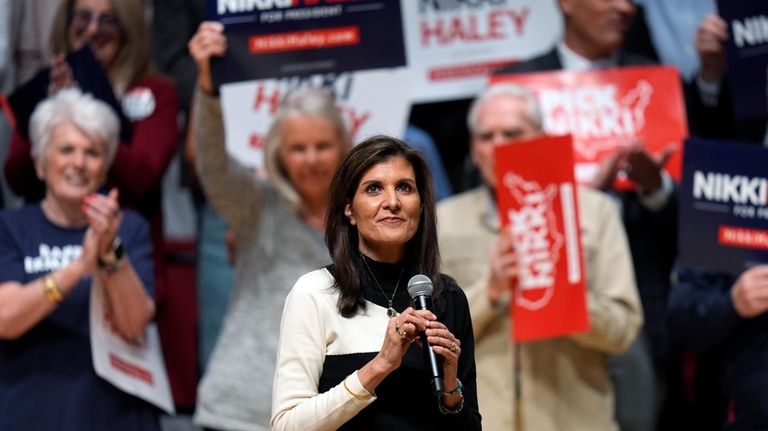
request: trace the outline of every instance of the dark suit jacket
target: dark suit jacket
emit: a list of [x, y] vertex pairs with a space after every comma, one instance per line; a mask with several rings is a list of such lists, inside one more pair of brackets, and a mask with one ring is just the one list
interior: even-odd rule
[[764, 117], [745, 119], [735, 118], [731, 90], [727, 76], [722, 83], [716, 106], [707, 106], [702, 103], [696, 79], [686, 86], [688, 112], [691, 136], [696, 136], [704, 138], [741, 141], [747, 143], [762, 143], [766, 132], [766, 125], [768, 118]]
[[[553, 49], [540, 56], [531, 59], [527, 61], [504, 67], [495, 71], [493, 75], [498, 75], [510, 73], [519, 73], [536, 72], [554, 70], [562, 70], [563, 66], [556, 48]], [[655, 64], [653, 61], [645, 57], [624, 51], [619, 51], [618, 58], [618, 66], [628, 66], [651, 65]]]
[[[650, 339], [655, 362], [664, 361], [669, 353], [668, 339], [666, 327], [666, 303], [671, 286], [670, 275], [676, 254], [677, 240], [677, 198], [675, 190], [664, 208], [658, 211], [652, 211], [644, 207], [639, 201], [637, 193], [633, 191], [616, 192], [622, 204], [623, 212], [622, 216], [628, 237], [634, 265], [636, 279], [644, 310], [646, 331]], [[498, 70], [495, 74], [523, 73], [556, 70], [560, 70], [564, 67], [555, 48], [542, 55], [521, 63]], [[618, 66], [649, 65], [653, 63], [650, 59], [627, 52], [619, 51]]]

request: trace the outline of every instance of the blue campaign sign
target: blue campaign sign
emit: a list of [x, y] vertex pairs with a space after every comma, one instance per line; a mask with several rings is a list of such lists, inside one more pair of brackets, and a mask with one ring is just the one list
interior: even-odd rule
[[683, 174], [680, 191], [679, 234], [679, 256], [682, 263], [687, 266], [714, 271], [724, 271], [736, 275], [756, 263], [768, 263], [768, 168], [768, 148], [736, 143], [690, 139], [685, 143], [683, 166]]
[[403, 66], [406, 62], [400, 0], [206, 0], [206, 18], [224, 23], [228, 44], [228, 53], [222, 58], [212, 60], [212, 70], [215, 84], [292, 76], [305, 76], [322, 73], [332, 73]]
[[768, 0], [718, 0], [718, 12], [728, 25], [729, 37], [726, 43], [726, 56], [735, 113], [739, 118], [764, 117], [768, 112], [767, 81], [768, 69]]

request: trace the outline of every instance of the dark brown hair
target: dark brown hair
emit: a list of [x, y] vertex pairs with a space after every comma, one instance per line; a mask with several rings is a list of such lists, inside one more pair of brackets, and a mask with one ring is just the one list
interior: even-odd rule
[[362, 177], [371, 167], [397, 157], [404, 159], [413, 167], [421, 203], [421, 214], [418, 229], [406, 245], [406, 252], [404, 262], [406, 274], [424, 274], [432, 279], [434, 287], [432, 298], [435, 302], [443, 288], [438, 274], [440, 261], [437, 237], [437, 221], [434, 189], [429, 168], [425, 160], [418, 151], [399, 139], [383, 135], [377, 135], [367, 139], [353, 148], [344, 160], [334, 176], [331, 186], [331, 194], [327, 214], [325, 240], [333, 262], [329, 270], [335, 279], [334, 287], [340, 290], [338, 305], [340, 314], [345, 317], [353, 316], [365, 304], [362, 294], [362, 284], [360, 275], [363, 271], [357, 228], [351, 224], [344, 211], [347, 204], [351, 203]]

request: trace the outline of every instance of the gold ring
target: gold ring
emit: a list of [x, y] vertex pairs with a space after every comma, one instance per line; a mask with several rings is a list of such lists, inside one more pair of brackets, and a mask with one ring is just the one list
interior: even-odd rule
[[451, 352], [455, 352], [457, 348], [457, 344], [454, 342], [450, 345], [449, 349]]
[[395, 329], [397, 334], [399, 335], [400, 339], [405, 339], [407, 336], [408, 335], [404, 332], [406, 331], [401, 331], [400, 326], [396, 321], [395, 325]]

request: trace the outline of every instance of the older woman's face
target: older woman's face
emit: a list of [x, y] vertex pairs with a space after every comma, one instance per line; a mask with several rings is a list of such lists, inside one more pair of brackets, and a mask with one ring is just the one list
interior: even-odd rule
[[324, 118], [302, 114], [293, 114], [284, 119], [281, 125], [281, 145], [279, 149], [280, 160], [292, 185], [304, 201], [318, 200], [327, 201], [331, 181], [343, 155], [342, 144], [334, 125]]
[[69, 123], [64, 123], [54, 128], [51, 134], [51, 140], [41, 156], [45, 159], [38, 166], [38, 171], [45, 180], [48, 194], [62, 201], [77, 204], [86, 196], [96, 191], [104, 178], [106, 167], [106, 150], [104, 144], [88, 136], [77, 127]]
[[70, 13], [68, 31], [69, 45], [74, 52], [89, 43], [95, 56], [104, 67], [109, 68], [116, 57], [121, 47], [121, 24], [115, 13], [109, 0], [76, 0]]
[[359, 247], [362, 252], [370, 257], [383, 262], [397, 262], [404, 257], [407, 242], [412, 238], [418, 229], [420, 219], [421, 199], [412, 165], [402, 157], [394, 157], [386, 161], [373, 166], [363, 174], [355, 192], [351, 203], [346, 206], [345, 213], [352, 225], [357, 227], [359, 239]]

